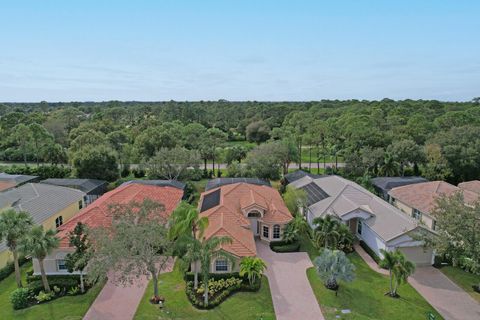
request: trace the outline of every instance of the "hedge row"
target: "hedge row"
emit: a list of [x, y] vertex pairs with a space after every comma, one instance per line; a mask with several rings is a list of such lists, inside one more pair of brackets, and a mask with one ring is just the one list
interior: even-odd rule
[[300, 242], [298, 241], [291, 242], [281, 241], [273, 241], [271, 242], [270, 243], [270, 247], [272, 251], [280, 253], [291, 252], [295, 252], [299, 251], [300, 246]]
[[0, 171], [10, 174], [18, 174], [38, 176], [40, 180], [51, 178], [65, 178], [71, 175], [71, 168], [62, 165], [60, 166], [47, 165], [35, 166], [27, 166], [13, 165], [11, 166], [1, 166]]
[[377, 264], [379, 264], [381, 260], [379, 256], [367, 245], [364, 241], [360, 240], [359, 244], [372, 258]]
[[[4, 267], [0, 269], [0, 281], [1, 281], [6, 278], [11, 274], [14, 272], [14, 263], [12, 262], [8, 262]], [[26, 258], [22, 257], [20, 257], [19, 260], [19, 265], [22, 266], [27, 260]]]
[[[242, 278], [243, 280], [247, 279], [245, 278], [240, 277], [238, 272], [234, 272], [230, 273], [218, 273], [220, 274], [214, 273], [210, 273], [209, 275], [209, 279], [219, 280], [223, 279], [227, 279], [233, 277], [238, 278]], [[186, 272], [184, 276], [184, 280], [187, 282], [192, 281], [194, 281], [194, 273], [192, 272]], [[198, 275], [198, 281], [202, 281], [202, 276], [200, 272]]]

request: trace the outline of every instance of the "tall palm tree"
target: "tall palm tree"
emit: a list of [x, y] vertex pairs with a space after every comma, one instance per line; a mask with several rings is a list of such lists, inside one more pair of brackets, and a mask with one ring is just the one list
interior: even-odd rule
[[194, 274], [194, 289], [198, 289], [198, 275], [199, 271], [198, 264], [201, 258], [200, 253], [201, 241], [190, 236], [183, 236], [176, 241], [181, 242], [180, 246], [186, 249], [182, 257], [182, 261], [186, 264], [192, 266], [192, 271]]
[[169, 222], [170, 225], [169, 236], [171, 240], [186, 234], [191, 235], [194, 239], [202, 237], [205, 230], [208, 226], [208, 217], [200, 217], [197, 209], [193, 206], [186, 202], [182, 201], [174, 212], [173, 212]]
[[198, 249], [199, 253], [201, 267], [203, 286], [204, 284], [204, 305], [208, 307], [208, 283], [210, 272], [210, 267], [212, 258], [216, 258], [220, 257], [229, 260], [233, 266], [234, 262], [234, 257], [230, 254], [222, 250], [219, 250], [219, 246], [232, 243], [232, 239], [229, 237], [212, 237], [208, 239], [203, 238]]
[[394, 176], [398, 174], [399, 170], [399, 164], [389, 152], [385, 152], [385, 154], [383, 162], [379, 170], [382, 175], [387, 176]]
[[13, 209], [10, 208], [0, 213], [0, 241], [5, 240], [7, 246], [12, 253], [14, 262], [15, 275], [17, 286], [22, 287], [20, 271], [18, 259], [18, 246], [19, 242], [24, 235], [28, 233], [33, 224], [33, 221], [29, 213], [21, 211], [17, 212]]
[[240, 270], [239, 275], [243, 277], [245, 275], [246, 275], [249, 281], [250, 285], [254, 284], [256, 279], [261, 277], [264, 271], [267, 267], [265, 263], [261, 258], [255, 257], [246, 257], [241, 260], [240, 265]]
[[55, 231], [50, 229], [45, 232], [43, 226], [39, 225], [40, 226], [34, 226], [26, 236], [22, 239], [20, 247], [23, 252], [27, 255], [29, 255], [38, 260], [41, 274], [41, 276], [45, 291], [48, 293], [51, 291], [48, 282], [45, 272], [44, 267], [44, 260], [47, 255], [51, 253], [52, 250], [58, 247], [59, 243], [59, 239], [55, 235]]
[[398, 287], [401, 283], [406, 282], [408, 278], [415, 270], [415, 266], [412, 262], [408, 261], [403, 253], [398, 250], [392, 251], [387, 251], [383, 249], [380, 250], [384, 257], [380, 262], [380, 266], [389, 270], [390, 282], [390, 291], [388, 294], [392, 297], [398, 297], [397, 291]]
[[319, 217], [314, 219], [313, 222], [316, 226], [314, 233], [314, 240], [316, 245], [319, 249], [322, 245], [327, 249], [331, 247], [335, 248], [340, 235], [338, 230], [339, 222], [333, 218], [329, 214], [327, 216], [323, 218]]

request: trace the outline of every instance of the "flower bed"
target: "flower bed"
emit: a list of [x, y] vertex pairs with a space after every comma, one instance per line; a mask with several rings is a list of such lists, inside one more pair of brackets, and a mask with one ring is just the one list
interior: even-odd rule
[[207, 305], [204, 304], [204, 286], [203, 282], [199, 282], [198, 288], [195, 291], [193, 281], [187, 281], [186, 286], [186, 295], [194, 307], [201, 309], [210, 309], [219, 305], [231, 295], [236, 292], [243, 291], [257, 291], [260, 289], [261, 281], [259, 280], [251, 286], [246, 280], [238, 277], [231, 277], [217, 280], [211, 279], [208, 281], [209, 291], [209, 301]]

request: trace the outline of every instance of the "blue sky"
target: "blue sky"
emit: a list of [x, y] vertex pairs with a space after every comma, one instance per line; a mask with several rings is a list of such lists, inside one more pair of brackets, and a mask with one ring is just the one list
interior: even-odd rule
[[174, 1], [34, 0], [2, 1], [0, 9], [0, 101], [27, 101], [177, 100], [288, 100], [414, 98], [449, 100], [468, 100], [480, 95], [480, 1], [410, 0], [293, 1], [273, 0]]

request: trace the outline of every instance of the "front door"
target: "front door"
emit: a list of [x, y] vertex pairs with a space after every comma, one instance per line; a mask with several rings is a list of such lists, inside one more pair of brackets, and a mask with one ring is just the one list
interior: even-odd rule
[[259, 235], [259, 230], [258, 219], [256, 218], [249, 218], [251, 226], [251, 229], [254, 235], [257, 236]]

